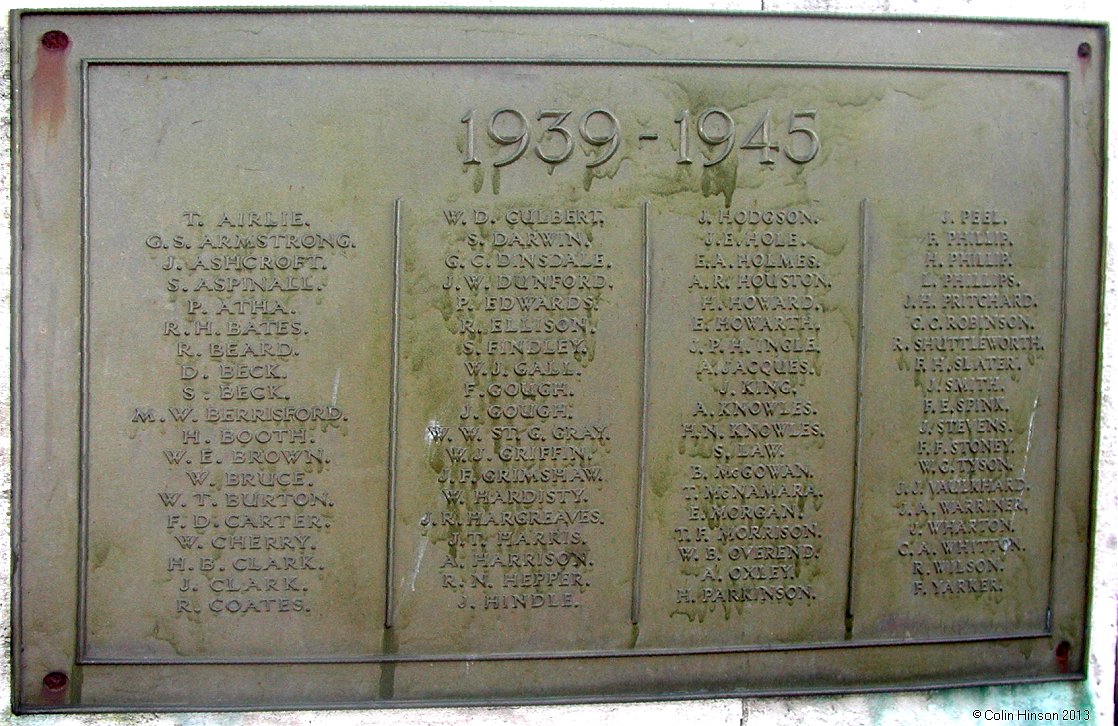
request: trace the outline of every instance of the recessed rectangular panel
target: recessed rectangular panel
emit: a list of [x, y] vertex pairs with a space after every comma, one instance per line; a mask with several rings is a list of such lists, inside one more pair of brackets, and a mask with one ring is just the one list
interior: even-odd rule
[[[392, 332], [392, 247], [374, 244], [370, 230], [391, 225], [391, 212], [371, 187], [356, 196], [338, 169], [346, 163], [343, 146], [328, 154], [304, 143], [342, 85], [305, 80], [297, 90], [308, 115], [262, 129], [241, 121], [274, 112], [252, 89], [277, 83], [278, 67], [190, 68], [94, 64], [87, 69], [87, 187], [84, 440], [83, 644], [90, 659], [333, 657], [366, 653], [379, 645], [366, 614], [380, 607], [384, 562], [366, 554], [382, 547], [388, 440], [388, 348], [372, 344]], [[344, 512], [367, 512], [366, 518], [336, 516]], [[287, 634], [277, 650], [275, 628]]]
[[202, 14], [24, 14], [16, 16], [17, 196], [18, 705], [23, 709], [268, 707], [653, 698], [1027, 681], [1081, 676], [1092, 483], [1101, 209], [1101, 97], [1105, 31], [1091, 26], [676, 15], [258, 12]]
[[[1069, 202], [1064, 186], [1067, 140], [1066, 79], [1058, 75], [1014, 74], [971, 83], [969, 96], [956, 89], [921, 115], [910, 132], [926, 144], [931, 123], [942, 128], [958, 104], [987, 104], [985, 123], [960, 125], [955, 135], [942, 134], [934, 141], [975, 162], [973, 177], [909, 149], [902, 159], [919, 185], [942, 178], [916, 200], [903, 192], [905, 180], [894, 181], [900, 196], [866, 199], [862, 231], [867, 258], [865, 325], [865, 349], [861, 391], [860, 496], [856, 522], [857, 552], [854, 607], [858, 629], [868, 635], [903, 637], [916, 625], [948, 635], [1010, 634], [1044, 631], [1050, 597], [1058, 423], [1062, 401], [1058, 384], [1063, 348], [1067, 210]], [[1027, 114], [1027, 129], [1011, 123]]]

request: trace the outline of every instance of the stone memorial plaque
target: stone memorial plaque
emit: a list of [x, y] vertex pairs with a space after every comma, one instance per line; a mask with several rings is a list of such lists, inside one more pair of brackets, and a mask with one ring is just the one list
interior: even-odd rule
[[20, 12], [13, 16], [16, 708], [21, 711], [263, 708], [653, 699], [1006, 683], [1083, 677], [1092, 516], [1102, 230], [1105, 27], [1092, 25], [681, 14], [234, 11], [113, 13]]

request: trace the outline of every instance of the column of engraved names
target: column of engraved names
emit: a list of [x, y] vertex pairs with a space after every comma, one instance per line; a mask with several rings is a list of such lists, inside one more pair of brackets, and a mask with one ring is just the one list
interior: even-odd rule
[[347, 418], [333, 401], [301, 399], [299, 360], [317, 333], [308, 322], [312, 307], [326, 296], [328, 267], [336, 254], [357, 248], [351, 232], [320, 228], [301, 210], [183, 212], [180, 226], [151, 234], [143, 243], [157, 253], [164, 289], [173, 304], [173, 315], [158, 324], [165, 370], [176, 379], [176, 404], [162, 409], [153, 405], [137, 406], [132, 422], [145, 427], [157, 424], [164, 433], [160, 450], [150, 452], [166, 464], [168, 475], [153, 488], [150, 501], [165, 533], [166, 567], [174, 587], [167, 592], [167, 606], [187, 617], [260, 617], [308, 613], [315, 609], [315, 590], [331, 558], [322, 551], [335, 502], [329, 487], [330, 444], [338, 425]]
[[444, 209], [451, 245], [445, 259], [444, 291], [452, 301], [447, 323], [456, 338], [460, 406], [453, 426], [429, 425], [428, 438], [438, 444], [431, 460], [442, 509], [424, 514], [421, 524], [445, 549], [438, 572], [441, 586], [458, 608], [484, 612], [579, 607], [594, 578], [593, 541], [604, 520], [598, 501], [608, 488], [602, 460], [608, 453], [611, 423], [587, 412], [590, 394], [581, 382], [593, 363], [600, 306], [612, 287], [606, 216], [602, 209]]
[[1014, 226], [996, 210], [948, 210], [925, 230], [920, 240], [923, 262], [919, 288], [903, 292], [906, 329], [897, 333], [893, 346], [915, 373], [919, 414], [913, 417], [915, 438], [910, 478], [897, 483], [893, 501], [902, 522], [898, 554], [910, 560], [912, 596], [943, 598], [1005, 591], [1010, 563], [1027, 556], [1021, 533], [1028, 516], [1031, 483], [1027, 473], [1028, 442], [1040, 392], [1031, 390], [1037, 379], [1028, 373], [1047, 346], [1037, 324], [1038, 296], [1015, 265]]
[[682, 576], [675, 592], [676, 609], [694, 619], [714, 608], [741, 613], [741, 604], [807, 604], [819, 596], [814, 578], [823, 527], [818, 517], [825, 500], [816, 465], [825, 432], [817, 408], [806, 389], [818, 372], [822, 307], [831, 284], [823, 256], [809, 245], [817, 215], [810, 209], [717, 209], [701, 211], [694, 234], [688, 241], [693, 269], [687, 286], [688, 330], [679, 330], [679, 339], [685, 340], [701, 395], [689, 404], [679, 426], [680, 450], [688, 456], [688, 474], [677, 483], [682, 507], [674, 530]]

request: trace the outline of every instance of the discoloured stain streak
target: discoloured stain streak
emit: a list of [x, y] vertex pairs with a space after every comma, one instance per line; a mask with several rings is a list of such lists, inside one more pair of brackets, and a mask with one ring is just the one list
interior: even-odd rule
[[69, 89], [67, 73], [67, 63], [70, 46], [69, 38], [58, 31], [50, 31], [42, 36], [41, 41], [37, 49], [35, 70], [31, 78], [31, 125], [36, 132], [45, 133], [48, 139], [54, 139], [66, 114], [66, 100]]
[[427, 546], [429, 540], [425, 537], [421, 542], [415, 563], [410, 580], [410, 588], [413, 593], [415, 590], [415, 585], [420, 569], [421, 565]]

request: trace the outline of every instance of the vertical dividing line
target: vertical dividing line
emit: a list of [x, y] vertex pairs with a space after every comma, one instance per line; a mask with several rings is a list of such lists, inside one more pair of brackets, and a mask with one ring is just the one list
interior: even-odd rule
[[651, 272], [652, 258], [650, 244], [650, 203], [646, 200], [642, 206], [642, 234], [644, 293], [643, 308], [642, 339], [643, 356], [641, 390], [642, 403], [641, 408], [639, 456], [639, 480], [636, 519], [635, 552], [631, 601], [630, 622], [635, 625], [639, 622], [641, 606], [641, 582], [643, 570], [643, 546], [644, 502], [647, 485], [647, 463], [648, 437], [647, 422], [649, 407], [649, 383], [651, 352], [651, 339], [650, 332], [652, 277]]
[[89, 207], [90, 151], [88, 62], [83, 60], [81, 67], [80, 111], [79, 124], [81, 130], [80, 169], [80, 228], [79, 235], [81, 247], [80, 262], [81, 305], [80, 316], [81, 337], [79, 352], [79, 401], [80, 409], [79, 460], [79, 514], [78, 561], [77, 638], [77, 656], [79, 660], [85, 657], [88, 644], [87, 625], [88, 566], [90, 445], [89, 438], [90, 400], [89, 376], [90, 314], [90, 254], [89, 233], [90, 211]]
[[[1065, 73], [1064, 78], [1064, 108], [1065, 118], [1064, 133], [1063, 224], [1060, 316], [1058, 352], [1056, 402], [1055, 415], [1057, 438], [1054, 456], [1052, 523], [1049, 543], [1050, 547], [1049, 577], [1044, 631], [1052, 633], [1052, 609], [1056, 594], [1057, 539], [1058, 533], [1061, 451], [1060, 430], [1065, 369], [1064, 364], [1066, 325], [1069, 316], [1068, 305], [1069, 274], [1070, 220], [1071, 120], [1070, 80]], [[1025, 467], [1029, 451], [1025, 452]]]
[[393, 325], [391, 347], [390, 432], [389, 430], [387, 517], [386, 539], [385, 628], [392, 628], [394, 621], [394, 577], [397, 474], [398, 411], [399, 403], [399, 365], [401, 302], [401, 217], [402, 199], [396, 198], [393, 207]]
[[859, 302], [856, 386], [856, 401], [854, 425], [854, 444], [853, 483], [851, 497], [851, 519], [850, 526], [845, 617], [845, 639], [851, 640], [853, 627], [854, 573], [857, 546], [859, 493], [861, 482], [861, 463], [863, 444], [862, 426], [864, 403], [863, 387], [865, 379], [865, 365], [867, 337], [865, 332], [868, 291], [866, 281], [870, 257], [869, 200], [863, 197], [860, 204], [861, 259], [859, 265], [858, 288]]

